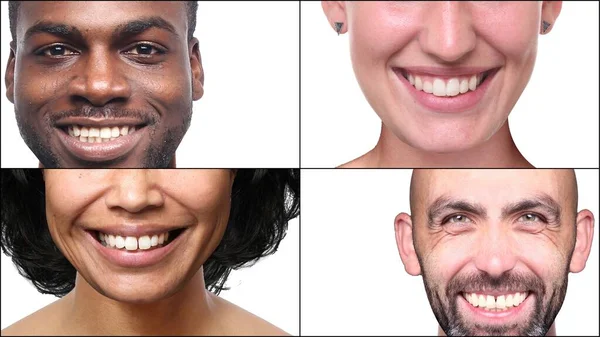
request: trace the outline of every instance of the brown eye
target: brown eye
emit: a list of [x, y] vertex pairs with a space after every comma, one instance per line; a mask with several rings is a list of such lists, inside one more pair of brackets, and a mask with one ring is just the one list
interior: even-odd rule
[[55, 45], [48, 47], [41, 50], [37, 55], [47, 56], [52, 57], [59, 57], [64, 56], [75, 55], [76, 53], [66, 47], [62, 45]]
[[137, 45], [131, 49], [129, 53], [135, 55], [149, 55], [161, 54], [165, 53], [152, 45], [148, 44], [139, 44]]

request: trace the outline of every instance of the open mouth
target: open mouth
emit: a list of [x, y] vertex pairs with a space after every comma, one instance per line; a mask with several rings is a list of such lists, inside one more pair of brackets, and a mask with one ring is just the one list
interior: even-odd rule
[[474, 74], [463, 75], [448, 77], [439, 77], [434, 75], [418, 74], [409, 73], [406, 69], [400, 68], [394, 68], [395, 72], [406, 79], [416, 90], [420, 91], [440, 97], [452, 97], [461, 95], [475, 90], [479, 87], [500, 68], [489, 69], [489, 70]]
[[461, 294], [464, 298], [472, 307], [481, 309], [492, 312], [503, 312], [518, 307], [526, 300], [530, 293], [531, 292], [515, 292], [497, 296], [473, 293], [463, 293]]
[[101, 143], [113, 141], [122, 137], [134, 134], [136, 132], [146, 127], [146, 124], [128, 125], [118, 125], [97, 127], [80, 125], [73, 124], [75, 125], [64, 125], [59, 127], [63, 132], [76, 140], [85, 143]]
[[90, 231], [93, 237], [102, 245], [107, 248], [117, 250], [132, 252], [139, 252], [152, 250], [164, 247], [176, 240], [185, 229], [184, 227], [161, 233], [157, 233], [152, 235], [144, 235], [139, 237], [131, 236], [123, 236], [116, 234], [110, 234], [95, 230]]

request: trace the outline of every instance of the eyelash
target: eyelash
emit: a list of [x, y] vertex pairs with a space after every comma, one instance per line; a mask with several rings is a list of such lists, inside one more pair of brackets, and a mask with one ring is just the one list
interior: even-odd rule
[[[149, 54], [139, 54], [127, 53], [127, 54], [145, 58], [152, 57], [158, 55], [162, 55], [166, 54], [166, 50], [162, 48], [157, 47], [155, 44], [147, 42], [141, 42], [132, 46], [125, 51], [129, 51], [135, 49], [141, 46], [148, 46], [152, 49], [156, 50], [156, 52]], [[64, 58], [72, 55], [46, 55], [46, 52], [50, 50], [55, 47], [62, 47], [67, 51], [74, 52], [74, 49], [67, 46], [63, 44], [54, 44], [40, 49], [33, 53], [37, 56], [47, 57], [52, 58]]]

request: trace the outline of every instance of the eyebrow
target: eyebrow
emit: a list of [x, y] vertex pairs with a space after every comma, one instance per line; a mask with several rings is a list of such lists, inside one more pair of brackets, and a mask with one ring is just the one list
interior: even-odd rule
[[[141, 18], [118, 25], [113, 32], [111, 36], [113, 40], [124, 39], [140, 34], [152, 28], [157, 28], [167, 31], [179, 39], [179, 35], [173, 25], [172, 25], [164, 19], [158, 16], [153, 16], [151, 17]], [[84, 40], [83, 35], [79, 29], [75, 26], [45, 21], [39, 21], [27, 30], [24, 36], [25, 41], [35, 34], [46, 33], [66, 39], [82, 41]]]
[[561, 215], [561, 208], [558, 202], [553, 199], [553, 198], [546, 194], [540, 194], [530, 199], [524, 199], [507, 205], [502, 208], [502, 217], [504, 218], [512, 214], [527, 210], [538, 208], [542, 208], [551, 215], [554, 219], [559, 220]]
[[[561, 208], [558, 202], [548, 195], [543, 192], [533, 197], [520, 200], [516, 202], [510, 203], [504, 206], [501, 211], [501, 218], [505, 219], [512, 214], [524, 211], [538, 208], [542, 208], [552, 216], [556, 221], [560, 220]], [[475, 203], [460, 199], [453, 199], [447, 196], [440, 196], [431, 204], [427, 210], [428, 224], [432, 226], [436, 218], [443, 212], [447, 210], [451, 210], [464, 212], [474, 214], [483, 218], [487, 218], [487, 213], [485, 207], [479, 203]]]

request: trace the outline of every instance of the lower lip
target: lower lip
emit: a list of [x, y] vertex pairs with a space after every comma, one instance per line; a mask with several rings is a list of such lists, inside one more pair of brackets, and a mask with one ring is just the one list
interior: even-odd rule
[[66, 133], [61, 129], [56, 129], [62, 143], [70, 153], [79, 159], [92, 162], [100, 162], [114, 160], [123, 156], [132, 151], [141, 140], [147, 132], [147, 127], [143, 127], [132, 134], [121, 136], [111, 141], [100, 143], [92, 143], [82, 142]]
[[478, 322], [483, 322], [489, 324], [503, 324], [510, 320], [512, 320], [519, 316], [524, 309], [532, 303], [534, 295], [530, 293], [520, 305], [503, 311], [492, 312], [479, 307], [475, 307], [466, 300], [462, 294], [457, 297], [459, 297], [458, 301], [464, 306], [466, 306], [468, 311], [473, 314]]
[[411, 95], [423, 106], [435, 112], [452, 113], [467, 111], [473, 108], [481, 101], [495, 76], [498, 71], [498, 69], [492, 71], [487, 77], [484, 82], [473, 91], [469, 91], [466, 93], [455, 96], [436, 96], [417, 89], [403, 76], [400, 71], [394, 71], [396, 75], [402, 83], [404, 83]]
[[168, 245], [158, 248], [147, 250], [142, 250], [130, 251], [118, 249], [114, 249], [103, 246], [99, 241], [95, 239], [93, 234], [98, 232], [85, 231], [88, 238], [96, 250], [107, 260], [112, 264], [122, 267], [129, 268], [140, 268], [152, 266], [158, 263], [180, 246], [185, 234], [186, 236], [189, 229], [185, 229], [172, 241]]

